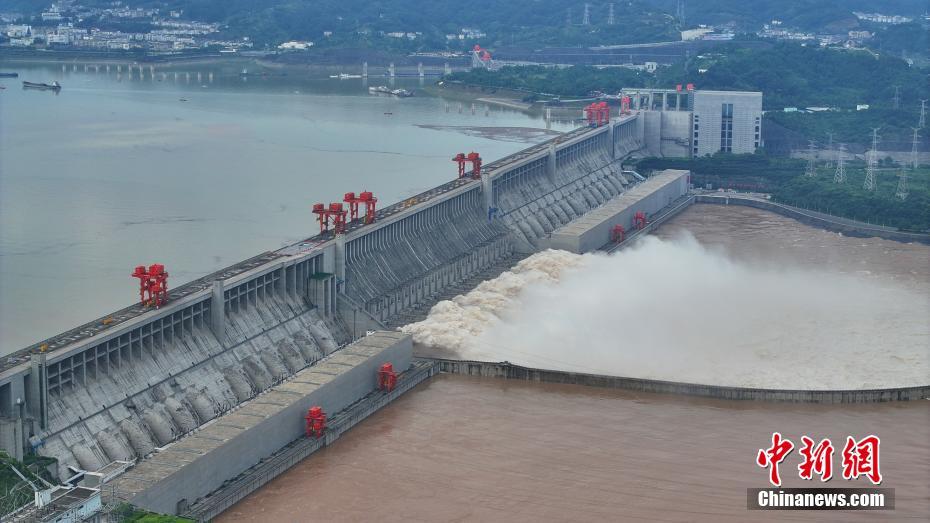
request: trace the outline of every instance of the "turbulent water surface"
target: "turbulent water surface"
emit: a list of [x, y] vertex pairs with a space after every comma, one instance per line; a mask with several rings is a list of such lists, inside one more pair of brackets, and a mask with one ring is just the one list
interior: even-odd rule
[[930, 382], [930, 308], [927, 260], [930, 248], [872, 239], [846, 238], [754, 209], [695, 206], [663, 228], [661, 237], [649, 237], [638, 245], [611, 256], [548, 251], [531, 256], [506, 273], [455, 299], [437, 304], [425, 321], [404, 327], [419, 343], [452, 351], [463, 359], [512, 362], [535, 367], [666, 380], [769, 388], [856, 389], [924, 385]]

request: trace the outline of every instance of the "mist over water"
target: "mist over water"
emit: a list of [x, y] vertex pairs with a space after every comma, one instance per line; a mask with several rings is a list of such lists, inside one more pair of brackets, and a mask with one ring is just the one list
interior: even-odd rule
[[688, 234], [670, 240], [648, 237], [638, 245], [615, 255], [579, 255], [551, 250], [535, 254], [496, 279], [481, 284], [472, 292], [435, 305], [426, 321], [403, 327], [417, 342], [454, 351], [463, 359], [511, 362], [527, 366], [601, 374], [724, 385], [770, 388], [848, 389], [926, 385], [930, 380], [930, 297], [895, 284], [799, 268], [768, 266], [734, 261], [723, 252], [709, 251]]

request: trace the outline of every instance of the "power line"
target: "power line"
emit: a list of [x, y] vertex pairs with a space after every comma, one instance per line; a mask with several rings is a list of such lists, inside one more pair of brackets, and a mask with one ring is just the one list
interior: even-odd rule
[[828, 158], [825, 164], [825, 168], [829, 169], [833, 168], [832, 159], [834, 154], [833, 141], [833, 134], [828, 132], [828, 146], [827, 144]]

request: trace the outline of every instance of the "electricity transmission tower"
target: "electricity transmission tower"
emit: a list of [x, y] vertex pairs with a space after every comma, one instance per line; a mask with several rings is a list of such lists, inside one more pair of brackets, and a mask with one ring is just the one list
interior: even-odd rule
[[809, 141], [808, 156], [807, 166], [805, 172], [805, 176], [811, 178], [816, 177], [815, 157], [816, 159], [815, 150], [815, 146], [813, 141]]
[[615, 20], [614, 15], [614, 3], [610, 3], [609, 6], [608, 16], [607, 23], [609, 25], [614, 25]]
[[583, 26], [589, 26], [590, 24], [590, 4], [586, 3], [584, 5], [584, 11], [582, 23]]
[[919, 120], [918, 124], [918, 128], [921, 129], [925, 127], [926, 123], [925, 121], [926, 117], [926, 105], [927, 99], [921, 101], [921, 107]]
[[898, 110], [900, 105], [900, 86], [896, 85], [894, 87], [893, 108], [894, 110]]
[[841, 184], [846, 183], [845, 157], [845, 153], [846, 149], [845, 144], [840, 143], [839, 150], [837, 156], [837, 164], [836, 169], [834, 175], [834, 183]]
[[833, 134], [828, 132], [828, 144], [827, 148], [828, 156], [827, 162], [825, 164], [825, 168], [830, 169], [833, 167], [832, 160], [834, 154], [833, 141]]
[[918, 143], [919, 139], [918, 128], [913, 128], [913, 134], [911, 156], [910, 161], [912, 169], [917, 169], [918, 165]]
[[569, 8], [567, 8], [566, 19], [566, 26], [570, 27], [572, 24], [572, 10], [569, 6]]
[[901, 169], [898, 174], [899, 180], [895, 196], [903, 201], [907, 198], [908, 194], [909, 194], [907, 186], [907, 170]]
[[866, 173], [863, 188], [869, 191], [874, 191], [876, 186], [875, 183], [875, 168], [877, 153], [878, 155], [877, 149], [878, 137], [877, 132], [878, 128], [874, 128], [872, 135], [872, 147], [868, 154]]
[[677, 4], [676, 15], [680, 25], [684, 28], [685, 22], [685, 15], [684, 13], [685, 9], [684, 4], [684, 0], [678, 0]]

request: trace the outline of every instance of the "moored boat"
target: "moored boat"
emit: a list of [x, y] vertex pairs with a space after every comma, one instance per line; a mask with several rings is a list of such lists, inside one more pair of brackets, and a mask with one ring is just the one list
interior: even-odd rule
[[23, 81], [23, 88], [26, 89], [51, 90], [58, 91], [61, 89], [61, 85], [57, 81], [53, 81], [51, 84], [45, 83], [39, 83], [33, 82]]

